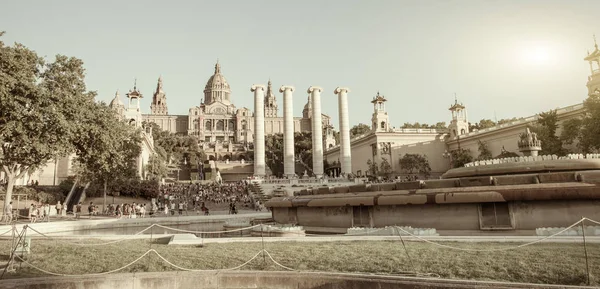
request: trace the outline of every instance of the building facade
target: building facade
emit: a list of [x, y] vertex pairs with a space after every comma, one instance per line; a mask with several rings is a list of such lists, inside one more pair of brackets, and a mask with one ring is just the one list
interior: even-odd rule
[[[143, 121], [155, 123], [163, 130], [174, 133], [196, 136], [208, 157], [217, 160], [226, 159], [235, 160], [248, 159], [248, 153], [252, 151], [254, 138], [254, 116], [251, 110], [245, 107], [237, 108], [232, 101], [232, 92], [229, 84], [221, 70], [221, 65], [217, 62], [212, 76], [207, 80], [199, 106], [190, 107], [187, 115], [172, 115], [168, 113], [166, 93], [163, 89], [163, 80], [161, 76], [158, 80], [157, 87], [153, 95], [151, 106], [151, 113], [142, 115]], [[284, 125], [283, 117], [279, 116], [279, 110], [276, 94], [269, 79], [264, 101], [265, 115], [265, 135], [283, 133]], [[302, 117], [294, 117], [294, 132], [311, 132], [311, 107], [310, 95], [304, 108]], [[333, 147], [335, 143], [331, 119], [328, 115], [322, 114], [323, 127], [329, 128], [324, 135], [324, 147]]]

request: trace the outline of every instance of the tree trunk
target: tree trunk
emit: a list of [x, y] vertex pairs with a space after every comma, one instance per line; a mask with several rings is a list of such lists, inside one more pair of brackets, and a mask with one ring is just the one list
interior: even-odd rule
[[105, 211], [107, 200], [107, 179], [105, 179], [104, 182], [104, 186], [103, 199], [104, 197], [103, 202], [103, 212]]
[[4, 205], [2, 209], [2, 214], [6, 213], [5, 212], [5, 209], [12, 200], [12, 195], [14, 186], [16, 179], [16, 178], [15, 174], [11, 173], [6, 173], [6, 171], [5, 170], [5, 175], [7, 179], [6, 193], [5, 196], [4, 201]]

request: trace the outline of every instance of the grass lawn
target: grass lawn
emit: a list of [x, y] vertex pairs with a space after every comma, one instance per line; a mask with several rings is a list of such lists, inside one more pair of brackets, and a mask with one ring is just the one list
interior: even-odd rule
[[[404, 272], [433, 273], [443, 278], [449, 278], [574, 285], [586, 285], [586, 262], [582, 243], [542, 243], [512, 250], [496, 252], [468, 252], [442, 248], [422, 242], [406, 242], [408, 257], [400, 241], [353, 241], [349, 242], [297, 242], [265, 243], [265, 248], [279, 263], [298, 270], [338, 272], [359, 272], [385, 274], [400, 274]], [[262, 249], [261, 243], [208, 244], [204, 247], [188, 246], [170, 246], [154, 243], [149, 240], [133, 240], [102, 246], [84, 247], [66, 243], [60, 240], [34, 239], [31, 244], [31, 253], [28, 257], [29, 262], [46, 270], [64, 274], [76, 274], [97, 273], [113, 270], [131, 262], [149, 249], [154, 249], [171, 262], [182, 267], [192, 269], [219, 269], [235, 267], [245, 262]], [[137, 263], [119, 272], [172, 271], [176, 270], [161, 260], [155, 254], [150, 254]], [[600, 244], [588, 244], [588, 248], [592, 285], [600, 285]], [[515, 247], [516, 243], [467, 243], [447, 242], [443, 244], [466, 248], [485, 249]], [[24, 264], [16, 264], [17, 272], [9, 274], [4, 278], [22, 278], [48, 275]], [[244, 270], [284, 270], [267, 259], [266, 264], [260, 256], [242, 269]], [[8, 259], [10, 241], [0, 241], [0, 257], [3, 263]], [[91, 244], [99, 240], [76, 241]]]

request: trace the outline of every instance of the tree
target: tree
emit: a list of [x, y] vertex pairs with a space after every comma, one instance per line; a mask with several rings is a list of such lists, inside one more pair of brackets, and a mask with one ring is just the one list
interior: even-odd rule
[[479, 130], [489, 128], [495, 126], [496, 124], [495, 122], [489, 119], [483, 119], [478, 122], [478, 123], [473, 124], [469, 123], [470, 127], [469, 126], [470, 131]]
[[[584, 101], [585, 115], [582, 117], [580, 130], [577, 135], [577, 139], [579, 140], [578, 146], [584, 153], [597, 152], [600, 147], [600, 92], [597, 91], [592, 94]], [[563, 127], [563, 134], [567, 128]]]
[[350, 131], [350, 137], [351, 139], [367, 133], [371, 132], [371, 127], [365, 124], [359, 123], [351, 128]]
[[278, 176], [282, 176], [284, 172], [283, 157], [283, 134], [279, 133], [266, 136], [265, 141], [265, 153], [266, 164], [270, 169], [272, 174]]
[[478, 144], [479, 156], [477, 159], [478, 160], [488, 160], [493, 158], [492, 154], [487, 145], [487, 143], [483, 142], [480, 140], [478, 140]]
[[87, 110], [90, 115], [78, 124], [82, 133], [74, 143], [77, 156], [76, 160], [81, 169], [79, 173], [82, 178], [103, 184], [104, 208], [106, 204], [107, 188], [109, 181], [119, 179], [126, 179], [137, 178], [137, 160], [141, 153], [141, 145], [142, 139], [140, 130], [133, 127], [118, 119], [114, 111], [104, 103], [93, 104], [89, 105]]
[[393, 171], [391, 166], [387, 159], [383, 157], [380, 165], [379, 174], [387, 178], [389, 178]]
[[537, 134], [538, 138], [541, 142], [542, 146], [542, 150], [540, 152], [541, 155], [557, 155], [561, 156], [566, 154], [566, 151], [563, 147], [562, 142], [556, 134], [558, 126], [558, 118], [556, 110], [552, 110], [540, 113], [537, 122], [531, 126], [531, 130]]
[[7, 183], [5, 201], [11, 200], [15, 180], [22, 177], [28, 172], [35, 171], [51, 160], [65, 156], [73, 151], [73, 141], [79, 137], [82, 132], [77, 126], [87, 114], [81, 109], [92, 103], [95, 94], [86, 90], [84, 78], [85, 72], [82, 60], [58, 55], [53, 62], [48, 63], [34, 52], [18, 42], [12, 46], [7, 46], [0, 40], [0, 144], [2, 148], [0, 155], [0, 165], [5, 174]]
[[437, 122], [437, 123], [433, 125], [425, 124], [421, 124], [418, 122], [414, 122], [416, 123], [405, 123], [400, 127], [402, 128], [406, 128], [425, 129], [447, 129], [447, 126], [445, 122]]
[[367, 160], [368, 172], [371, 176], [377, 176], [379, 173], [379, 167], [378, 167], [376, 162], [372, 162], [374, 161], [370, 160], [371, 159]]
[[464, 149], [460, 148], [462, 149], [455, 150], [451, 152], [452, 162], [453, 169], [454, 168], [463, 167], [464, 165], [473, 161], [473, 157], [471, 156], [470, 149]]
[[405, 154], [399, 161], [401, 167], [405, 172], [409, 174], [418, 173], [426, 176], [426, 177], [430, 175], [431, 169], [428, 161], [425, 155], [415, 154]]

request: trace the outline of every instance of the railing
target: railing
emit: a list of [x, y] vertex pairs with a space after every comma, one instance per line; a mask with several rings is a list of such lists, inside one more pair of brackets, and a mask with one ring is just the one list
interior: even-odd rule
[[[520, 124], [530, 123], [536, 121], [540, 116], [536, 114], [536, 115], [525, 118], [523, 118], [510, 122], [483, 129], [467, 133], [459, 136], [459, 137], [463, 138], [464, 137], [471, 136], [492, 131], [497, 129], [502, 128], [513, 126]], [[584, 108], [583, 103], [573, 105], [556, 109], [557, 115], [558, 115]], [[455, 137], [452, 139], [455, 140], [459, 138]]]
[[560, 157], [556, 155], [527, 156], [512, 157], [496, 159], [484, 160], [472, 162], [464, 165], [466, 167], [470, 167], [490, 165], [508, 163], [531, 162], [536, 161], [551, 160], [574, 159], [600, 159], [600, 154], [570, 154], [566, 156]]

